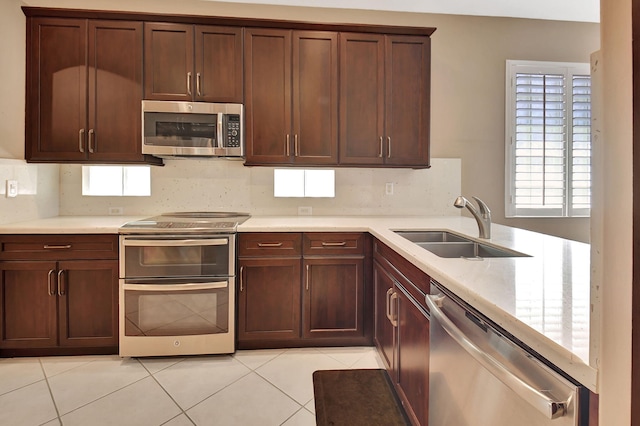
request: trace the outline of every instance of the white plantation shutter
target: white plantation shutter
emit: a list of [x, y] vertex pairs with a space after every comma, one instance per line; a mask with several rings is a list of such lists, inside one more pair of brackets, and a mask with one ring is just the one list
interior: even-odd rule
[[507, 152], [506, 179], [506, 217], [521, 216], [588, 216], [590, 205], [590, 153], [590, 80], [588, 64], [565, 64], [523, 61], [507, 61], [506, 120]]

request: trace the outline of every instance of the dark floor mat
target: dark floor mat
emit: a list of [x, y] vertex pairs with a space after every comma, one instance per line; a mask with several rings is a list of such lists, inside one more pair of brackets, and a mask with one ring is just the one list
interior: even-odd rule
[[320, 370], [313, 373], [314, 394], [316, 414], [316, 425], [321, 426], [372, 426], [376, 425], [385, 426], [405, 426], [409, 424], [388, 376], [385, 370], [379, 369], [357, 369], [355, 370]]

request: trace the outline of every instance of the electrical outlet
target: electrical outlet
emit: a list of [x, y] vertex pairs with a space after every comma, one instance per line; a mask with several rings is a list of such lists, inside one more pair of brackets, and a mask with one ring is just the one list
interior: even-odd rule
[[385, 195], [393, 195], [394, 193], [394, 183], [390, 182], [385, 184]]
[[16, 180], [7, 180], [6, 183], [6, 197], [10, 198], [17, 197], [18, 193], [18, 181]]
[[302, 207], [298, 207], [298, 215], [308, 215], [308, 216], [312, 215], [312, 207], [308, 206], [300, 206]]
[[108, 212], [109, 215], [122, 215], [123, 213], [123, 208], [121, 207], [109, 207]]

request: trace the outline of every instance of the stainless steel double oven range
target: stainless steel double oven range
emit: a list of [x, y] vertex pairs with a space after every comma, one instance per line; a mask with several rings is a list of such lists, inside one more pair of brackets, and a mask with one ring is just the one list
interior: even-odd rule
[[218, 212], [180, 212], [169, 213], [143, 220], [126, 223], [120, 229], [119, 310], [120, 356], [159, 356], [233, 353], [235, 348], [235, 306], [236, 232], [237, 225], [248, 218], [249, 214]]

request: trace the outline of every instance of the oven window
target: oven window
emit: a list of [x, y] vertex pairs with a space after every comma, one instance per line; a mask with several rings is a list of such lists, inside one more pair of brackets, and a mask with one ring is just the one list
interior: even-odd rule
[[228, 276], [234, 274], [230, 258], [230, 246], [226, 238], [223, 245], [194, 245], [172, 246], [154, 245], [150, 240], [149, 245], [139, 246], [126, 246], [124, 255], [125, 259], [125, 278], [151, 277], [160, 277], [164, 278], [179, 277]]
[[228, 288], [221, 289], [180, 291], [147, 291], [125, 290], [125, 336], [177, 336], [227, 333], [229, 325], [229, 299]]

